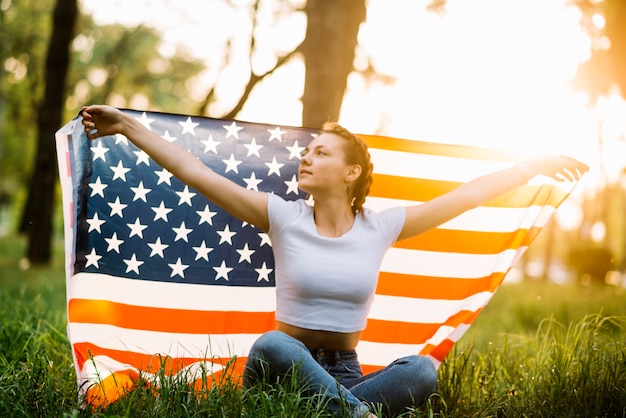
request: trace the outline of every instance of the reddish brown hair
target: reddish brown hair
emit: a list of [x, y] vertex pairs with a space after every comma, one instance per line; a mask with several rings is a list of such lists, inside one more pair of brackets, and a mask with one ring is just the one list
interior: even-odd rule
[[372, 179], [373, 166], [367, 146], [361, 139], [336, 122], [326, 122], [322, 128], [322, 133], [329, 133], [337, 135], [345, 140], [343, 148], [345, 153], [345, 159], [347, 164], [351, 165], [355, 164], [361, 166], [361, 174], [354, 183], [353, 187], [348, 191], [348, 195], [352, 200], [352, 213], [356, 214], [361, 211], [366, 198], [369, 193], [373, 178]]

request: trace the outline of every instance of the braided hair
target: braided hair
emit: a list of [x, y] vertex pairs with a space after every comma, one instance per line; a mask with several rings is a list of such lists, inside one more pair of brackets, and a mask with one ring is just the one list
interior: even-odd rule
[[351, 207], [352, 211], [355, 215], [361, 211], [366, 198], [369, 193], [373, 178], [372, 179], [373, 166], [367, 146], [361, 139], [336, 122], [326, 122], [322, 128], [322, 133], [329, 133], [337, 135], [345, 140], [343, 147], [346, 158], [346, 163], [350, 165], [359, 165], [362, 171], [360, 175], [355, 181], [352, 186], [348, 186], [347, 194], [351, 201]]

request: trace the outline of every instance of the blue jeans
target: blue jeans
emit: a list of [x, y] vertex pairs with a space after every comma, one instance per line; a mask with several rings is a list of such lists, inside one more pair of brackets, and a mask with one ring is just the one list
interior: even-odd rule
[[261, 336], [253, 345], [249, 354], [244, 373], [244, 386], [248, 387], [259, 381], [274, 382], [281, 377], [296, 374], [312, 393], [320, 393], [326, 395], [329, 401], [328, 408], [334, 415], [344, 414], [355, 417], [367, 416], [369, 409], [366, 403], [381, 403], [387, 414], [393, 416], [406, 411], [406, 407], [421, 405], [436, 389], [437, 372], [431, 361], [424, 357], [415, 355], [401, 358], [382, 369], [364, 377], [355, 351], [340, 351], [320, 349], [309, 349], [300, 341], [280, 331], [271, 331]]

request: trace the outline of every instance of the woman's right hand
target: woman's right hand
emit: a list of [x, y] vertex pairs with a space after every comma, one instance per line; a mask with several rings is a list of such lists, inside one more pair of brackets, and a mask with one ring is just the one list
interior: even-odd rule
[[120, 110], [110, 106], [102, 105], [92, 105], [90, 106], [86, 106], [81, 109], [82, 123], [87, 137], [92, 140], [103, 136], [119, 134], [123, 132], [124, 116]]

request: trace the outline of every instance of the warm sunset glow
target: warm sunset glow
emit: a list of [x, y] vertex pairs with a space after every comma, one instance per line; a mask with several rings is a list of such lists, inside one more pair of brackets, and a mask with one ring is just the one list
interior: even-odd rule
[[[374, 2], [370, 5], [368, 21], [361, 34], [361, 41], [380, 71], [397, 77], [398, 83], [386, 91], [384, 102], [379, 105], [387, 120], [390, 135], [411, 136], [423, 139], [520, 150], [531, 153], [564, 152], [588, 156], [586, 147], [595, 133], [592, 122], [584, 107], [585, 98], [569, 89], [566, 81], [574, 75], [578, 62], [587, 54], [588, 44], [578, 24], [578, 14], [565, 6], [565, 1], [509, 1], [483, 0], [470, 2], [450, 1], [444, 14], [437, 15], [420, 10], [424, 5], [402, 13], [382, 2]], [[346, 101], [353, 106], [379, 102], [367, 100], [368, 90], [361, 90], [361, 98]], [[347, 105], [346, 118], [358, 125], [358, 116], [352, 116]], [[378, 128], [370, 125], [369, 130]]]
[[[616, 95], [604, 100], [592, 110], [584, 93], [573, 91], [569, 84], [579, 63], [589, 56], [590, 41], [579, 26], [580, 12], [565, 0], [449, 0], [443, 13], [425, 11], [430, 1], [398, 0], [369, 0], [367, 21], [361, 27], [356, 65], [363, 66], [368, 57], [378, 72], [396, 80], [391, 84], [364, 79], [355, 72], [350, 78], [340, 121], [354, 131], [425, 140], [517, 150], [529, 154], [566, 154], [587, 162], [593, 168], [581, 188], [592, 187], [603, 179], [602, 166], [612, 180], [625, 163], [618, 156], [624, 156], [626, 107], [623, 99]], [[249, 36], [250, 20], [247, 1], [231, 7], [222, 2], [193, 1], [181, 3], [151, 1], [149, 7], [143, 2], [83, 0], [85, 11], [94, 13], [97, 23], [151, 24], [162, 31], [164, 38], [163, 54], [183, 45], [195, 55], [207, 61], [209, 68], [202, 83], [212, 83], [225, 39], [235, 36], [244, 49]], [[244, 120], [293, 125], [300, 125], [304, 65], [295, 61], [281, 69], [258, 86], [238, 117]], [[288, 50], [303, 38], [306, 17], [300, 13], [281, 22], [266, 24], [265, 41], [253, 63], [260, 68], [271, 65], [272, 51]], [[220, 97], [228, 97], [231, 85], [240, 88], [242, 81], [234, 78], [221, 80]], [[270, 6], [261, 13], [261, 22], [271, 19]], [[603, 21], [599, 16], [594, 19], [600, 27]], [[604, 148], [598, 146], [601, 131]]]

